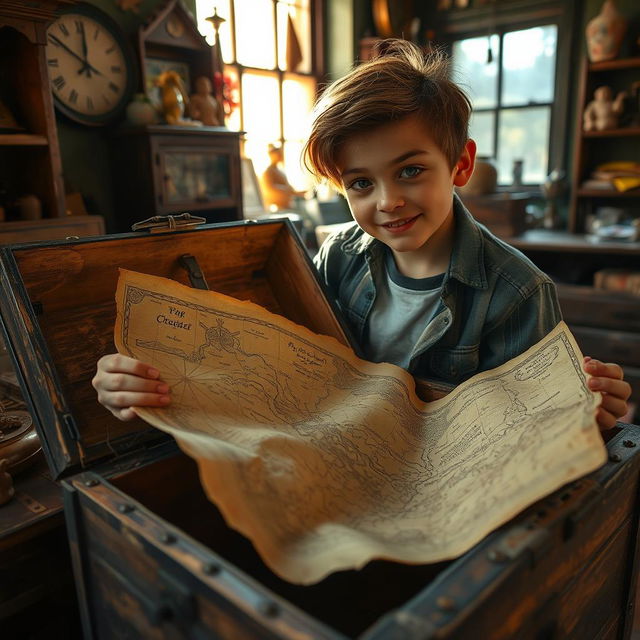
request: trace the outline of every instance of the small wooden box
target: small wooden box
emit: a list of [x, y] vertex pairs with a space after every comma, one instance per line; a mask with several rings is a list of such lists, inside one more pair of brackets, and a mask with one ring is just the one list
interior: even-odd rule
[[460, 195], [463, 202], [475, 219], [484, 225], [497, 236], [501, 238], [510, 238], [521, 235], [526, 230], [526, 205], [531, 198], [529, 193], [513, 193], [505, 192], [481, 195]]
[[226, 526], [217, 509], [203, 496], [194, 462], [180, 452], [174, 442], [141, 421], [120, 423], [98, 404], [90, 383], [98, 357], [113, 350], [114, 296], [119, 266], [188, 282], [187, 272], [179, 265], [183, 254], [195, 256], [211, 288], [244, 299], [249, 299], [312, 329], [346, 342], [346, 334], [297, 235], [286, 220], [257, 223], [234, 223], [181, 232], [111, 236], [89, 240], [4, 248], [0, 286], [3, 297], [2, 322], [55, 477], [61, 478], [76, 582], [86, 638], [344, 639], [513, 638], [621, 638], [630, 633], [636, 578], [640, 428], [626, 424], [609, 440], [610, 463], [534, 505], [453, 562], [417, 567], [376, 560], [361, 570], [337, 572], [316, 585], [302, 587], [280, 580], [263, 564], [247, 540]]

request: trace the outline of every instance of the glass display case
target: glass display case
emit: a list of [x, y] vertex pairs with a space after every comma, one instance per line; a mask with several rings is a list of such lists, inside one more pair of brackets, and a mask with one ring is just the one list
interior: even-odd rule
[[232, 189], [230, 179], [230, 155], [203, 150], [176, 149], [165, 151], [162, 156], [163, 175], [162, 202], [171, 207], [178, 204], [187, 203], [193, 208], [200, 206], [206, 207], [217, 201], [231, 198]]
[[116, 231], [127, 232], [135, 222], [157, 215], [168, 215], [189, 212], [206, 218], [208, 222], [223, 222], [242, 219], [242, 195], [239, 145], [241, 133], [220, 127], [187, 127], [163, 125], [123, 128], [115, 134], [112, 143], [116, 204]]

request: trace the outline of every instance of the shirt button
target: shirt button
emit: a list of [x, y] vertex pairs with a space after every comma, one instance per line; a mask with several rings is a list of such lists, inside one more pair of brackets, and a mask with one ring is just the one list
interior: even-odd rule
[[449, 322], [449, 318], [447, 318], [445, 317], [443, 321], [445, 323], [443, 324], [448, 324]]
[[367, 292], [366, 295], [366, 299], [371, 300], [372, 300], [374, 296], [373, 292]]

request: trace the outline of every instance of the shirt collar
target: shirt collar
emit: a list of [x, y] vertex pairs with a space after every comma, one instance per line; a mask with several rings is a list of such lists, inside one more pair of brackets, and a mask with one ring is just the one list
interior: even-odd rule
[[454, 194], [455, 238], [448, 273], [448, 277], [453, 277], [464, 284], [479, 289], [486, 289], [488, 285], [484, 261], [484, 238], [481, 230], [477, 223], [461, 201], [457, 194]]
[[[486, 289], [488, 285], [484, 263], [484, 240], [480, 229], [477, 223], [463, 204], [457, 194], [453, 195], [453, 208], [455, 220], [454, 244], [446, 279], [452, 277], [469, 286], [480, 289]], [[348, 254], [356, 254], [367, 253], [378, 256], [384, 249], [383, 243], [363, 231], [362, 233], [342, 244], [343, 251]]]

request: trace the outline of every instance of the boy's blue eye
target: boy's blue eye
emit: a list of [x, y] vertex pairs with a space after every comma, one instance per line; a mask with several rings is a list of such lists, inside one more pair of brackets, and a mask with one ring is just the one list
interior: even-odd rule
[[368, 179], [362, 178], [360, 178], [355, 180], [350, 184], [348, 188], [352, 188], [356, 190], [361, 190], [365, 189], [369, 187], [371, 183]]
[[405, 178], [412, 178], [418, 176], [424, 170], [420, 167], [414, 166], [409, 166], [403, 168], [400, 173], [400, 177]]

